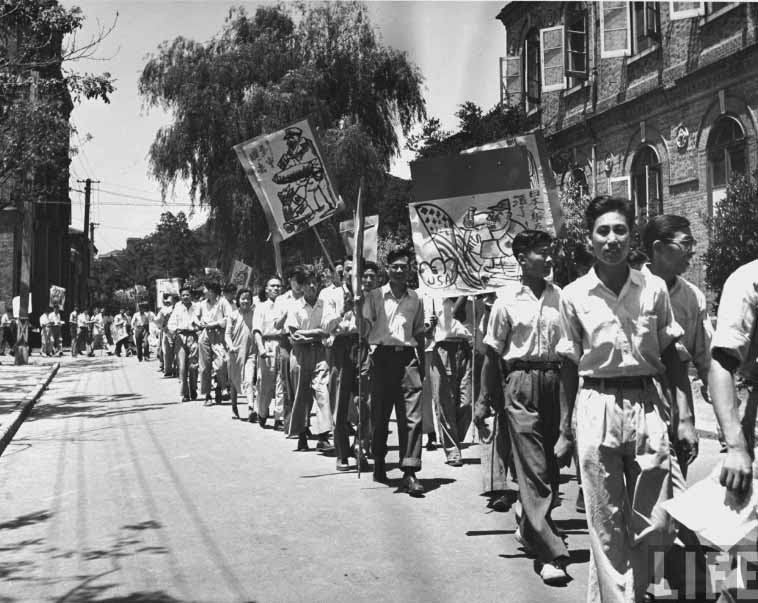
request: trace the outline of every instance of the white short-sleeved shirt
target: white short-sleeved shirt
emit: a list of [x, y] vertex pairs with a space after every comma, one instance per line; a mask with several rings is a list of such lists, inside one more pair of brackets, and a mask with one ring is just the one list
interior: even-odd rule
[[253, 318], [253, 331], [263, 334], [271, 334], [275, 332], [281, 332], [281, 330], [277, 331], [274, 327], [274, 323], [281, 317], [274, 301], [269, 299], [258, 303], [255, 307]]
[[561, 295], [560, 288], [548, 282], [539, 300], [529, 287], [516, 282], [498, 290], [498, 296], [490, 312], [484, 343], [498, 352], [505, 361], [521, 360], [526, 361], [559, 361], [556, 349], [561, 337], [560, 314], [559, 306]]
[[461, 322], [453, 316], [456, 300], [452, 298], [435, 297], [424, 294], [421, 298], [424, 310], [425, 321], [428, 322], [428, 317], [433, 315], [437, 317], [437, 323], [433, 333], [433, 337], [426, 349], [432, 349], [435, 343], [445, 341], [461, 341], [459, 340], [471, 341], [471, 331]]
[[414, 335], [423, 331], [423, 306], [417, 293], [411, 289], [407, 289], [405, 294], [399, 299], [393, 295], [389, 282], [383, 286], [372, 290], [367, 294], [366, 301], [363, 306], [363, 317], [371, 324], [368, 339], [369, 345], [381, 345], [415, 347], [419, 344]]
[[740, 364], [739, 371], [743, 376], [755, 379], [757, 373], [756, 364], [758, 357], [758, 337], [755, 329], [758, 324], [758, 259], [738, 268], [730, 275], [725, 283], [719, 304], [716, 327], [712, 341], [711, 350], [719, 349], [738, 360]]
[[292, 302], [285, 323], [285, 329], [307, 330], [318, 329], [322, 328], [324, 315], [324, 303], [323, 299], [317, 299], [313, 305], [308, 304], [304, 296]]
[[618, 296], [599, 280], [595, 267], [563, 289], [560, 306], [562, 336], [558, 346], [558, 353], [577, 363], [580, 376], [605, 378], [662, 374], [665, 368], [661, 360], [661, 353], [683, 335], [682, 329], [675, 321], [666, 283], [658, 277], [645, 275], [632, 268]]
[[[710, 348], [713, 331], [710, 318], [708, 315], [706, 298], [703, 292], [692, 283], [681, 277], [677, 276], [673, 287], [668, 290], [675, 320], [682, 328], [684, 333], [677, 343], [677, 347], [680, 357], [683, 361], [692, 361], [702, 381], [706, 381], [710, 363]], [[643, 274], [653, 276], [646, 264], [640, 269]]]

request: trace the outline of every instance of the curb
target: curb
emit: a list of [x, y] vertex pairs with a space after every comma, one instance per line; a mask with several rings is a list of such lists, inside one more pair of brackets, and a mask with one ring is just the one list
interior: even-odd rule
[[2, 455], [5, 449], [15, 435], [21, 425], [30, 413], [36, 403], [57, 373], [60, 367], [60, 362], [57, 362], [51, 369], [43, 383], [41, 383], [29, 398], [20, 402], [11, 414], [12, 418], [8, 427], [0, 435], [0, 455]]

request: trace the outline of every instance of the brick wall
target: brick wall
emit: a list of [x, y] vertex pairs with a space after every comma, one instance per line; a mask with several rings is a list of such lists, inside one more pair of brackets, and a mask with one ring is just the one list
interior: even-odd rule
[[[707, 248], [708, 232], [703, 218], [710, 212], [708, 181], [707, 139], [714, 122], [725, 112], [739, 120], [746, 132], [749, 170], [758, 169], [758, 47], [755, 42], [758, 5], [742, 5], [717, 15], [673, 21], [669, 19], [669, 2], [661, 4], [661, 43], [651, 50], [632, 57], [600, 58], [598, 4], [588, 2], [590, 71], [597, 69], [596, 81], [567, 90], [543, 93], [540, 112], [543, 133], [557, 165], [566, 166], [573, 163], [583, 168], [594, 194], [608, 193], [608, 178], [628, 177], [635, 154], [644, 144], [654, 147], [662, 165], [663, 211], [688, 216], [702, 252]], [[519, 48], [519, 37], [533, 27], [548, 27], [560, 23], [563, 3], [513, 3], [501, 13], [507, 31], [509, 51]], [[706, 270], [697, 257], [687, 277], [702, 287]], [[686, 148], [677, 148], [676, 137], [681, 125], [690, 132]], [[610, 159], [611, 171], [605, 171], [605, 158]]]

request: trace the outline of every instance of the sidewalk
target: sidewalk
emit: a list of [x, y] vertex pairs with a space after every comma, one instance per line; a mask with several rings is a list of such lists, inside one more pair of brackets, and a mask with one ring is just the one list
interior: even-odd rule
[[29, 364], [22, 366], [15, 366], [13, 356], [0, 356], [0, 455], [47, 386], [57, 372], [59, 367], [58, 359], [35, 356], [29, 357]]

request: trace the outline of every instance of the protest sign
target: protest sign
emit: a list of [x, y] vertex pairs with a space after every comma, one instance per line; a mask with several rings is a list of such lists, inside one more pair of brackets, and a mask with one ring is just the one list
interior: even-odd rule
[[295, 123], [281, 130], [238, 144], [234, 148], [249, 180], [261, 203], [271, 232], [277, 240], [284, 240], [315, 225], [340, 210], [340, 202], [331, 184], [323, 162], [323, 155], [308, 119]]
[[[377, 243], [379, 215], [364, 216], [363, 247], [363, 251], [362, 258], [367, 261], [377, 262]], [[348, 257], [354, 256], [355, 243], [354, 220], [340, 221], [339, 228]]]
[[411, 168], [416, 202], [409, 206], [413, 240], [418, 266], [420, 292], [438, 296], [454, 296], [491, 292], [520, 277], [520, 268], [512, 253], [511, 246], [516, 233], [526, 229], [547, 228], [538, 190], [530, 188], [529, 171], [526, 150], [520, 146], [413, 162]]
[[239, 289], [249, 287], [251, 281], [253, 276], [253, 268], [238, 260], [235, 260], [231, 270], [228, 282], [234, 285]]
[[178, 278], [166, 278], [162, 279], [156, 279], [156, 309], [162, 308], [164, 295], [169, 294], [178, 296], [180, 288], [182, 284], [182, 279]]
[[51, 285], [49, 293], [49, 304], [51, 307], [57, 304], [61, 310], [65, 307], [65, 302], [66, 288], [55, 285]]

